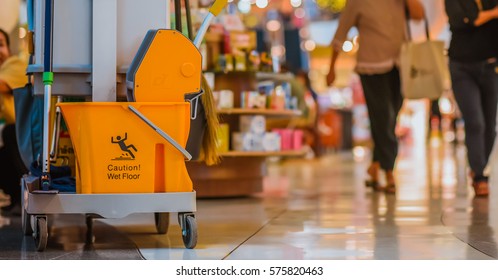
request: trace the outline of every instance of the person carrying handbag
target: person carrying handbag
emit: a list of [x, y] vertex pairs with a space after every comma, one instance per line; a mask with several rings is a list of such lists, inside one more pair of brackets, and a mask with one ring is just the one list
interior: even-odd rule
[[453, 90], [456, 101], [462, 114], [465, 126], [465, 142], [467, 150], [467, 156], [471, 171], [472, 184], [476, 196], [485, 196], [489, 195], [488, 177], [483, 174], [491, 153], [496, 134], [495, 130], [498, 98], [498, 80], [497, 65], [498, 9], [498, 0], [445, 0], [445, 7], [449, 20], [452, 37], [449, 50], [450, 68]]
[[[422, 20], [424, 16], [424, 8], [419, 0], [348, 0], [344, 10], [341, 14], [338, 28], [332, 42], [332, 55], [329, 72], [326, 78], [329, 85], [335, 81], [335, 66], [337, 58], [341, 51], [349, 29], [354, 26], [358, 29], [360, 41], [355, 71], [360, 75], [369, 115], [371, 131], [374, 143], [372, 163], [367, 171], [371, 178], [367, 182], [367, 186], [371, 186], [378, 190], [384, 190], [388, 193], [394, 194], [396, 190], [393, 171], [398, 150], [398, 144], [395, 132], [396, 120], [404, 99], [401, 93], [400, 77], [397, 64], [402, 44], [406, 38], [406, 8], [411, 19]], [[386, 176], [386, 187], [380, 187], [378, 182], [380, 169], [384, 169]]]

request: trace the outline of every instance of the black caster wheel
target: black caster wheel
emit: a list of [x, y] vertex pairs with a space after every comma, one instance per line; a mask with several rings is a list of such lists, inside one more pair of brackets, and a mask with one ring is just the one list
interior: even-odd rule
[[86, 229], [87, 227], [86, 234], [86, 238], [85, 243], [88, 245], [94, 244], [95, 240], [95, 237], [93, 233], [94, 225], [94, 217], [90, 214], [86, 214], [85, 217]]
[[185, 247], [189, 249], [193, 249], [196, 246], [197, 242], [197, 226], [196, 221], [194, 216], [187, 216], [185, 219], [185, 223], [183, 228], [182, 229], [182, 236]]
[[170, 217], [169, 213], [154, 213], [155, 223], [156, 229], [158, 234], [165, 234], [168, 232], [169, 226]]
[[35, 217], [36, 228], [33, 234], [34, 239], [36, 247], [38, 252], [44, 251], [47, 245], [48, 239], [48, 233], [47, 218], [45, 217]]

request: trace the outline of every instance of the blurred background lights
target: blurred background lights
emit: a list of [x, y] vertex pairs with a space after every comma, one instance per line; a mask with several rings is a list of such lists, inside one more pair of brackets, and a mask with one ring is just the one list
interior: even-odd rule
[[356, 36], [354, 36], [352, 41], [354, 45], [357, 45], [359, 41], [359, 38], [357, 34]]
[[237, 6], [240, 12], [246, 14], [250, 12], [251, 8], [251, 3], [248, 1], [240, 1]]
[[268, 5], [268, 0], [256, 0], [256, 6], [259, 8], [266, 8]]
[[306, 51], [313, 51], [315, 49], [316, 45], [316, 43], [312, 40], [307, 40], [304, 45]]
[[290, 0], [291, 5], [296, 8], [300, 6], [301, 6], [302, 2], [302, 0]]
[[271, 20], [267, 22], [266, 26], [269, 31], [273, 32], [278, 31], [281, 27], [281, 23], [277, 20]]
[[23, 39], [27, 35], [27, 31], [24, 27], [20, 27], [19, 30], [19, 38]]
[[244, 18], [244, 24], [249, 28], [254, 28], [259, 24], [260, 20], [258, 17], [253, 14], [250, 14], [245, 17]]
[[354, 160], [358, 162], [358, 161], [362, 161], [365, 157], [366, 155], [366, 151], [364, 147], [360, 146], [355, 146], [353, 149]]
[[296, 10], [295, 8], [294, 14], [296, 18], [304, 18], [305, 16], [305, 10], [302, 8], [297, 8]]
[[303, 28], [299, 30], [299, 34], [301, 38], [308, 38], [309, 36], [309, 30], [307, 28]]
[[281, 45], [276, 45], [271, 48], [271, 55], [273, 56], [282, 57], [285, 53], [285, 47]]
[[331, 10], [331, 11], [336, 13], [342, 11], [344, 8], [346, 4], [346, 0], [316, 0], [316, 2], [320, 8], [327, 9]]
[[344, 52], [349, 52], [353, 50], [353, 46], [354, 46], [352, 42], [350, 41], [346, 41], [343, 43], [343, 47], [342, 48]]
[[446, 114], [451, 114], [454, 112], [454, 108], [451, 102], [448, 98], [444, 97], [441, 97], [438, 102], [438, 104], [440, 108], [441, 113]]

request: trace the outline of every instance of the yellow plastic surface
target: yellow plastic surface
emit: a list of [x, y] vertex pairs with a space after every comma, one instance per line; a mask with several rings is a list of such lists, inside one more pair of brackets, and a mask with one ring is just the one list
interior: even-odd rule
[[134, 89], [135, 101], [140, 102], [183, 102], [185, 99], [184, 95], [190, 93], [195, 93], [200, 91], [202, 59], [201, 54], [191, 41], [182, 34], [174, 30], [159, 30], [150, 45], [136, 73]]
[[218, 15], [221, 11], [226, 5], [228, 2], [228, 0], [216, 0], [210, 8], [209, 11], [211, 13], [215, 16], [219, 16]]
[[61, 110], [68, 126], [77, 161], [77, 192], [86, 194], [121, 193], [191, 192], [193, 188], [191, 180], [187, 172], [183, 155], [153, 129], [127, 108], [129, 104], [133, 106], [161, 129], [178, 142], [181, 146], [185, 147], [190, 129], [190, 104], [186, 102], [173, 103], [103, 102], [84, 102], [80, 103], [59, 103]]

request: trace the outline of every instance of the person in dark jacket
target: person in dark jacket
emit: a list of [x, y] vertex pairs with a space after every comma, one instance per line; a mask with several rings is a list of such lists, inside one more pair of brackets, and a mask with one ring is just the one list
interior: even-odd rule
[[495, 140], [496, 132], [495, 133], [498, 96], [497, 50], [498, 0], [445, 0], [445, 6], [449, 21], [452, 37], [449, 50], [450, 70], [454, 95], [463, 117], [465, 128], [467, 155], [471, 171], [472, 183], [476, 196], [485, 196], [489, 195], [488, 177], [484, 175], [484, 170], [487, 164]]

